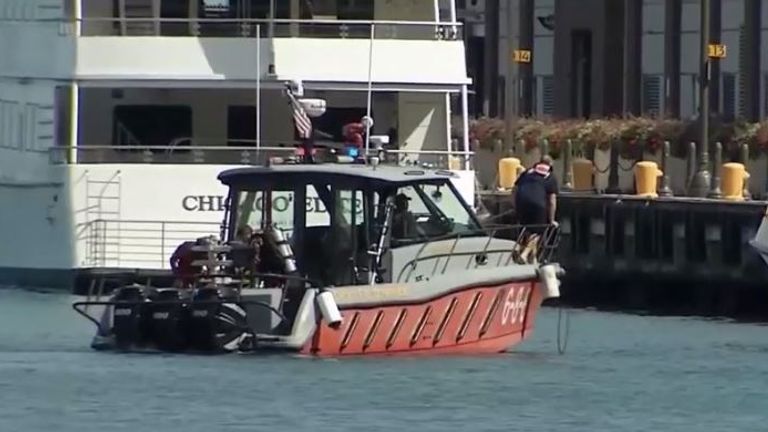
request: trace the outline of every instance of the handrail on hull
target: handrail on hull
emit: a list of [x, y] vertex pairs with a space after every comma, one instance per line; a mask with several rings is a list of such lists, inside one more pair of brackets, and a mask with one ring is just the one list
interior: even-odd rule
[[[404, 273], [408, 271], [404, 282], [408, 282], [413, 272], [420, 262], [434, 259], [435, 263], [431, 275], [436, 275], [440, 258], [449, 258], [455, 256], [470, 256], [466, 269], [471, 268], [474, 257], [475, 268], [484, 265], [488, 255], [499, 254], [497, 266], [501, 265], [502, 258], [507, 252], [509, 256], [504, 264], [505, 266], [518, 259], [523, 251], [517, 249], [524, 244], [524, 249], [531, 248], [537, 251], [533, 261], [540, 264], [548, 263], [559, 244], [559, 227], [552, 225], [495, 225], [466, 233], [451, 234], [431, 239], [423, 243], [415, 257], [408, 261], [401, 269], [396, 280], [400, 282]], [[498, 231], [519, 230], [512, 247], [488, 249], [489, 248]], [[487, 235], [488, 239], [482, 249], [477, 250], [456, 252], [456, 247], [460, 240], [472, 237], [478, 237], [478, 234]], [[445, 241], [454, 239], [449, 253], [422, 254], [430, 245], [440, 241]], [[533, 238], [531, 245], [531, 230], [543, 229], [543, 234]], [[447, 259], [440, 274], [446, 273], [450, 259]]]

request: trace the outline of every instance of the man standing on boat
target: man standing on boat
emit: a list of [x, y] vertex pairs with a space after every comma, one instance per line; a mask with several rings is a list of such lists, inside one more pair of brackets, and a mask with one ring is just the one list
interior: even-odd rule
[[559, 191], [558, 182], [553, 172], [551, 156], [544, 155], [539, 162], [529, 169], [522, 173], [516, 182], [513, 190], [515, 209], [517, 215], [518, 223], [526, 227], [526, 231], [531, 234], [527, 240], [525, 248], [521, 254], [521, 258], [526, 262], [531, 252], [535, 257], [539, 239], [546, 225], [558, 226], [558, 222], [555, 220], [557, 195]]

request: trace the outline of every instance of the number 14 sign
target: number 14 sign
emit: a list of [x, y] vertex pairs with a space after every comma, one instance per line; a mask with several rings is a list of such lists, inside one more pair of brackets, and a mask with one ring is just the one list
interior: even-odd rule
[[503, 326], [508, 325], [513, 325], [524, 322], [525, 312], [527, 308], [528, 300], [531, 292], [531, 288], [529, 284], [523, 284], [521, 285], [513, 285], [508, 289], [506, 299], [502, 310], [501, 323]]

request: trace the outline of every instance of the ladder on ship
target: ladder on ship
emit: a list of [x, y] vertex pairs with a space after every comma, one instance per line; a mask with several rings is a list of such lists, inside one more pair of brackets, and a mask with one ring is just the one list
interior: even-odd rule
[[89, 227], [87, 250], [87, 260], [91, 266], [104, 266], [109, 262], [118, 262], [120, 257], [120, 243], [121, 193], [122, 186], [119, 169], [106, 180], [98, 180], [89, 178], [87, 173], [85, 182], [86, 194], [86, 222]]

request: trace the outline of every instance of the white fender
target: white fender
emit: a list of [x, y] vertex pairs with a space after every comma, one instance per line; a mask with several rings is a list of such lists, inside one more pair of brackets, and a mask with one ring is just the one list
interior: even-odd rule
[[538, 272], [542, 288], [542, 292], [543, 300], [560, 297], [560, 291], [559, 289], [560, 285], [559, 274], [563, 271], [558, 264], [549, 264], [539, 267]]
[[321, 290], [319, 294], [316, 297], [316, 301], [319, 307], [322, 316], [329, 326], [334, 328], [340, 326], [342, 322], [342, 316], [339, 310], [332, 293], [327, 290]]

